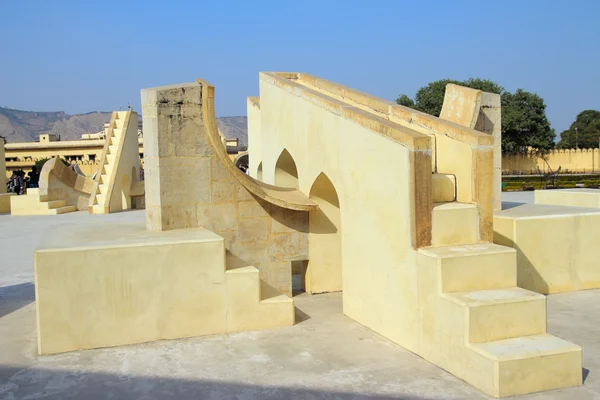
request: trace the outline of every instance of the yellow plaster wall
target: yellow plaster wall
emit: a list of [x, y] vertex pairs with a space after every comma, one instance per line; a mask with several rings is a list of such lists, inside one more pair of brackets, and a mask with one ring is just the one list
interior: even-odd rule
[[294, 160], [298, 171], [299, 189], [308, 195], [319, 174], [324, 173], [332, 183], [339, 199], [342, 248], [342, 283], [344, 294], [344, 313], [354, 319], [407, 348], [416, 350], [418, 345], [418, 326], [417, 322], [416, 256], [412, 246], [411, 198], [414, 194], [411, 184], [411, 152], [408, 148], [357, 123], [344, 118], [298, 95], [282, 89], [268, 75], [260, 74], [260, 88], [263, 180], [268, 183], [275, 183], [275, 164], [285, 148]]
[[494, 217], [494, 242], [517, 249], [518, 286], [540, 293], [546, 294], [600, 288], [600, 271], [598, 264], [600, 249], [597, 244], [600, 239], [600, 213], [586, 208], [526, 205], [496, 213]]
[[247, 264], [241, 265], [226, 263], [223, 238], [205, 229], [192, 229], [168, 232], [145, 232], [143, 225], [112, 223], [101, 227], [61, 227], [51, 233], [35, 252], [35, 281], [39, 354], [50, 354], [83, 349], [114, 346], [152, 341], [293, 325], [294, 321], [294, 309], [292, 300], [278, 293], [270, 294], [268, 288], [261, 288], [257, 269]]
[[[222, 236], [229, 251], [259, 269], [262, 279], [283, 293], [291, 295], [292, 290], [291, 275], [291, 262], [305, 260], [308, 256], [308, 213], [301, 207], [296, 207], [289, 201], [273, 199], [273, 195], [287, 195], [289, 200], [299, 194], [292, 190], [283, 190], [263, 185], [242, 173], [227, 156], [216, 131], [216, 121], [212, 107], [214, 88], [203, 82], [146, 89], [142, 91], [143, 122], [146, 141], [146, 223], [149, 230], [170, 230], [202, 226]], [[308, 209], [315, 205], [307, 202]]]
[[556, 172], [560, 166], [562, 172], [583, 173], [600, 172], [600, 159], [597, 147], [592, 149], [569, 149], [553, 150], [542, 157], [537, 155], [533, 149], [524, 154], [502, 154], [502, 174], [513, 174], [517, 173], [528, 174], [538, 174], [538, 169], [544, 172], [550, 172], [550, 168]]
[[122, 138], [123, 142], [121, 147], [117, 151], [114, 168], [114, 179], [109, 201], [109, 208], [111, 213], [129, 209], [132, 209], [130, 193], [131, 187], [140, 179], [141, 164], [138, 151], [138, 139], [137, 135], [138, 127], [138, 114], [135, 112], [119, 112], [123, 118], [127, 115], [127, 125], [124, 129]]
[[259, 165], [262, 160], [261, 147], [261, 132], [260, 101], [259, 97], [249, 97], [247, 100], [247, 112], [248, 134], [249, 172], [250, 176], [260, 180], [262, 178], [259, 174]]

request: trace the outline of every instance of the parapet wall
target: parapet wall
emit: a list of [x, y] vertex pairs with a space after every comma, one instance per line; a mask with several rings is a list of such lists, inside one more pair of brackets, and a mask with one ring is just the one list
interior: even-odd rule
[[600, 157], [598, 148], [590, 149], [555, 149], [543, 156], [539, 155], [534, 148], [524, 154], [506, 154], [502, 155], [502, 174], [538, 174], [538, 169], [544, 173], [550, 172], [549, 167], [556, 172], [560, 166], [562, 173], [583, 173], [600, 172]]

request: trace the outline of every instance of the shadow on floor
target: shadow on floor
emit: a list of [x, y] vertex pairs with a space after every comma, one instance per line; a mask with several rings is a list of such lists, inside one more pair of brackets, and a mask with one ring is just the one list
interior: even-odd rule
[[502, 202], [502, 207], [501, 205], [502, 210], [506, 210], [517, 207], [523, 205], [527, 204], [528, 203], [518, 202]]
[[33, 283], [24, 283], [20, 284], [0, 287], [0, 318], [1, 318], [35, 301], [35, 292]]
[[294, 307], [295, 311], [295, 324], [298, 324], [310, 319], [310, 316], [304, 312], [299, 309], [298, 307]]
[[[313, 388], [255, 385], [231, 382], [236, 380], [236, 372], [232, 371], [220, 381], [198, 379], [194, 380], [168, 377], [99, 373], [90, 373], [80, 369], [70, 370], [54, 370], [35, 368], [24, 369], [0, 365], [0, 395], [13, 399], [35, 398], [60, 399], [142, 399], [146, 400], [187, 399], [339, 399], [377, 399], [427, 400], [429, 397], [399, 394], [386, 396], [368, 393], [356, 393]], [[289, 370], [290, 377], [294, 377], [294, 371]]]

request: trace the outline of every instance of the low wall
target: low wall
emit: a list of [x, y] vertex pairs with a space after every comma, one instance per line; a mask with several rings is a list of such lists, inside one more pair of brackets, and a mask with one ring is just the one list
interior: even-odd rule
[[600, 257], [600, 248], [596, 245], [600, 239], [600, 210], [580, 207], [568, 207], [534, 204], [527, 204], [498, 212], [494, 216], [494, 243], [515, 248], [517, 252], [517, 279], [519, 287], [545, 294], [600, 288], [600, 269], [597, 261]]
[[561, 166], [561, 172], [581, 173], [600, 172], [599, 149], [576, 149], [554, 150], [549, 153], [542, 158], [533, 152], [522, 154], [502, 154], [502, 174], [534, 174], [538, 173], [538, 168], [543, 172], [549, 172], [549, 166], [554, 172]]

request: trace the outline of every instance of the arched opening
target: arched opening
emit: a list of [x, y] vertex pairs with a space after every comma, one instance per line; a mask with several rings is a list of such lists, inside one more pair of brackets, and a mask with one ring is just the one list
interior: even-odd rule
[[298, 189], [298, 175], [296, 165], [292, 157], [288, 151], [284, 149], [277, 161], [275, 168], [275, 185], [280, 186], [294, 188]]
[[257, 171], [257, 179], [261, 181], [263, 180], [263, 176], [262, 162], [260, 162]]
[[[128, 175], [124, 174], [121, 183], [121, 204], [117, 207], [113, 208], [111, 203], [111, 211], [118, 211], [127, 210], [131, 209], [131, 202], [130, 191], [131, 183], [130, 179]], [[135, 172], [135, 168], [133, 168], [132, 174], [136, 173]]]
[[335, 188], [330, 180], [325, 174], [321, 173], [314, 182], [309, 195], [311, 199], [319, 205], [319, 210], [309, 212], [309, 259], [304, 280], [305, 290], [309, 293], [333, 292], [342, 290], [342, 258], [341, 235], [341, 221], [339, 200]]

